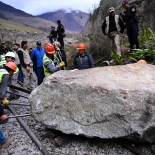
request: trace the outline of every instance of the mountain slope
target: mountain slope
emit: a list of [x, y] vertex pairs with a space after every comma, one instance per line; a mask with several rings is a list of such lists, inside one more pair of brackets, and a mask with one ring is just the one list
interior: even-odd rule
[[42, 14], [37, 17], [39, 17], [56, 23], [57, 20], [61, 20], [63, 25], [64, 25], [65, 28], [71, 31], [75, 31], [78, 32], [82, 31], [85, 26], [85, 24], [88, 19], [89, 15], [83, 12], [77, 11], [72, 11], [68, 13], [63, 10], [60, 10], [58, 11], [47, 13]]
[[[9, 12], [14, 15], [17, 16], [30, 17], [32, 17], [32, 15], [25, 13], [25, 12], [18, 9], [16, 9], [13, 7], [9, 5], [5, 4], [0, 1], [0, 12]], [[0, 13], [0, 18], [2, 18], [2, 16]]]
[[56, 26], [57, 26], [56, 22], [57, 20], [61, 20], [67, 32], [71, 33], [71, 31], [77, 32], [81, 32], [84, 29], [86, 21], [88, 20], [89, 15], [83, 12], [77, 11], [72, 11], [69, 13], [68, 13], [63, 10], [61, 10], [53, 12], [43, 14], [38, 16], [34, 16], [25, 12], [15, 8], [0, 1], [0, 18], [5, 20], [21, 24], [35, 28], [37, 28], [47, 32], [51, 31], [50, 30], [51, 25]]
[[0, 3], [0, 18], [5, 19], [5, 20], [21, 24], [35, 28], [37, 28], [45, 31], [48, 32], [50, 31], [50, 26], [52, 25], [56, 25], [52, 22], [44, 19], [38, 18], [29, 14], [25, 12], [14, 8], [1, 2]]

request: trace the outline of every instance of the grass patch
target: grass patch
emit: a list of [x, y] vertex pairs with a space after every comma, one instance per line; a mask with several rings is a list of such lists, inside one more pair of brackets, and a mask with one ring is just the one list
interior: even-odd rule
[[8, 21], [3, 19], [0, 19], [0, 28], [4, 29], [3, 28], [5, 29], [19, 31], [33, 33], [43, 32], [41, 30], [34, 28], [19, 24], [17, 24], [13, 22]]

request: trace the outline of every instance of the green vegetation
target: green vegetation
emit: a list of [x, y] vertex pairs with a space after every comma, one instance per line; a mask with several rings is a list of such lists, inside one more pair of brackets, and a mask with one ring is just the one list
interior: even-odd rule
[[27, 32], [34, 33], [39, 32], [42, 30], [38, 30], [38, 29], [26, 26], [14, 23], [3, 19], [0, 19], [0, 27], [1, 29], [5, 29], [19, 31]]
[[118, 56], [116, 53], [116, 52], [113, 51], [111, 57], [115, 60], [116, 64], [121, 65], [127, 62], [137, 62], [138, 60], [143, 59], [147, 61], [149, 63], [150, 63], [154, 64], [155, 60], [155, 33], [149, 28], [145, 28], [144, 30], [143, 28], [141, 35], [140, 34], [139, 39], [140, 47], [141, 45], [142, 49], [135, 49], [130, 53], [126, 54], [128, 53], [123, 53], [122, 56]]
[[153, 32], [150, 28], [147, 28], [143, 29], [141, 34], [139, 38], [139, 41], [140, 45], [144, 45], [148, 48], [153, 48], [151, 47], [155, 48], [155, 32]]

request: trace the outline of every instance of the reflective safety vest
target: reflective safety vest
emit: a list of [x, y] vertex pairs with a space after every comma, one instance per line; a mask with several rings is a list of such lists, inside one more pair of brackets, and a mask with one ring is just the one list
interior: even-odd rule
[[0, 69], [0, 84], [2, 81], [3, 75], [8, 74], [9, 74], [7, 70], [5, 69]]
[[0, 55], [0, 66], [4, 66], [2, 65], [6, 64], [5, 56], [4, 55]]
[[[50, 72], [48, 68], [46, 68], [44, 64], [47, 62], [53, 63], [51, 64], [54, 66], [55, 66], [54, 61], [52, 59], [48, 58], [46, 54], [45, 54], [43, 58], [43, 63], [44, 73], [45, 77], [46, 77], [52, 74], [52, 72]], [[56, 56], [55, 54], [54, 57], [59, 63], [59, 60]]]
[[[3, 60], [4, 61], [0, 62], [0, 66], [1, 68], [5, 68], [4, 65], [4, 64], [8, 63], [7, 62]], [[14, 71], [14, 74], [18, 74], [19, 70], [17, 66], [15, 73]], [[5, 58], [5, 57], [4, 56], [4, 58]]]
[[14, 71], [14, 74], [18, 74], [19, 70], [17, 66], [15, 73]]

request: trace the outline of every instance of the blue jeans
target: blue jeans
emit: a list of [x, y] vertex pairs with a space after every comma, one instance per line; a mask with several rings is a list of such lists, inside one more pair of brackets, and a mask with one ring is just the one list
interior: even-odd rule
[[43, 67], [34, 67], [34, 70], [36, 74], [38, 82], [36, 83], [39, 85], [42, 83], [45, 76], [44, 75], [44, 71]]
[[1, 129], [0, 130], [0, 143], [1, 145], [5, 143], [7, 139], [6, 138], [3, 133]]
[[24, 75], [21, 69], [19, 69], [18, 78], [19, 81], [23, 83], [24, 81]]

